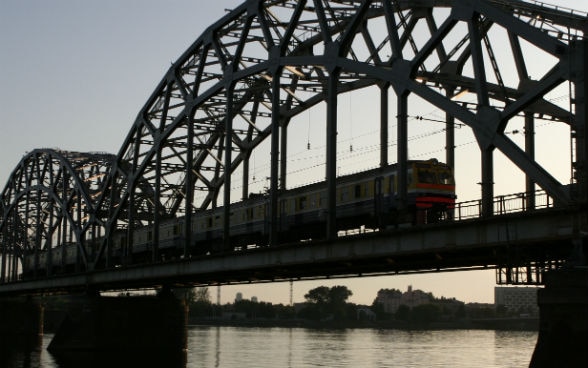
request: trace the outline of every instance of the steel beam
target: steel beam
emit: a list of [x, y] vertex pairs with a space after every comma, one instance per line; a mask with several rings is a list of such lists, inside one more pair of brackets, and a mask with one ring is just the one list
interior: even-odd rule
[[275, 68], [272, 79], [272, 110], [271, 131], [270, 186], [270, 207], [269, 211], [270, 215], [270, 234], [269, 245], [278, 245], [278, 223], [279, 215], [278, 211], [279, 191], [279, 176], [280, 124], [280, 104], [280, 82], [282, 71], [280, 68]]
[[[535, 159], [535, 124], [534, 117], [532, 113], [527, 112], [525, 115], [525, 124], [524, 128], [525, 140], [525, 151], [529, 158], [534, 161]], [[525, 179], [526, 183], [526, 193], [530, 195], [527, 196], [527, 209], [535, 209], [535, 196], [531, 194], [535, 192], [535, 183], [531, 177], [527, 174]]]
[[337, 235], [336, 212], [336, 188], [337, 166], [337, 103], [338, 94], [337, 90], [338, 82], [338, 69], [333, 69], [329, 75], [326, 93], [327, 97], [326, 106], [327, 104], [326, 128], [327, 132], [326, 153], [326, 171], [327, 193], [327, 240], [335, 239]]
[[397, 174], [397, 193], [398, 209], [406, 209], [408, 199], [408, 121], [408, 92], [401, 92], [397, 91], [397, 163], [398, 167]]
[[224, 144], [224, 181], [223, 210], [223, 229], [224, 249], [231, 249], [230, 238], [230, 230], [231, 198], [231, 183], [232, 145], [234, 97], [234, 83], [231, 81], [226, 88], [226, 116], [224, 124], [225, 143]]
[[384, 168], [384, 167], [388, 166], [388, 113], [389, 109], [388, 94], [390, 86], [387, 82], [379, 85], [380, 89], [380, 167]]

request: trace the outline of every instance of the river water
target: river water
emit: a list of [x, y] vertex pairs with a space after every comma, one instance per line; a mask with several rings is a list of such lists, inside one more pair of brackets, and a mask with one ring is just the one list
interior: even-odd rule
[[50, 368], [91, 367], [102, 368], [125, 367], [154, 367], [177, 368], [214, 367], [237, 368], [288, 367], [292, 368], [303, 367], [480, 367], [486, 368], [519, 367], [528, 367], [537, 338], [537, 332], [515, 331], [469, 330], [413, 331], [366, 329], [321, 330], [298, 328], [262, 328], [240, 327], [190, 326], [187, 331], [188, 339], [188, 351], [177, 356], [161, 356], [156, 351], [152, 357], [133, 356], [123, 351], [107, 356], [90, 356], [82, 354], [56, 357], [45, 350], [53, 335], [45, 334], [40, 345], [32, 349], [16, 348], [5, 354], [0, 361], [0, 366], [4, 368]]

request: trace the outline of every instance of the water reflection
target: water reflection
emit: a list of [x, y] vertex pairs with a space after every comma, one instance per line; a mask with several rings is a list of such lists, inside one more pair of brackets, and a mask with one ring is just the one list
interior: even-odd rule
[[81, 367], [92, 368], [102, 368], [106, 367], [113, 368], [127, 368], [131, 367], [154, 368], [166, 367], [173, 368], [186, 368], [187, 361], [185, 351], [178, 352], [158, 351], [127, 351], [122, 350], [118, 351], [82, 352], [72, 352], [50, 353], [55, 361], [57, 367], [62, 368], [77, 368]]
[[42, 347], [42, 336], [26, 338], [19, 336], [1, 336], [0, 343], [0, 367], [5, 368], [36, 368], [40, 366]]
[[528, 366], [537, 338], [537, 332], [478, 330], [414, 331], [358, 329], [334, 330], [316, 330], [300, 328], [278, 328], [191, 326], [188, 330], [188, 349], [182, 352], [166, 353], [158, 350], [134, 352], [128, 348], [97, 352], [81, 352], [54, 354], [45, 350], [53, 335], [44, 335], [42, 345], [37, 342], [22, 344], [0, 342], [0, 368], [120, 368], [141, 367], [190, 368], [213, 367], [240, 368], [244, 367], [271, 368], [279, 367], [300, 368], [313, 366], [334, 367], [369, 367], [386, 368], [407, 367], [411, 368], [438, 367], [469, 368], [473, 366], [490, 368], [523, 367]]

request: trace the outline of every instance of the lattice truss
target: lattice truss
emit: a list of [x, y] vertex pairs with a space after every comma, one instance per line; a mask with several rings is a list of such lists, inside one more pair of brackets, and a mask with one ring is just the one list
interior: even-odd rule
[[[375, 84], [390, 84], [397, 93], [412, 93], [441, 108], [472, 128], [482, 149], [497, 147], [553, 196], [564, 202], [570, 201], [560, 184], [503, 133], [511, 117], [527, 111], [571, 124], [575, 122], [571, 112], [544, 100], [542, 96], [557, 85], [572, 78], [570, 66], [584, 62], [572, 50], [583, 37], [586, 15], [515, 1], [318, 1], [248, 1], [214, 24], [174, 63], [139, 114], [123, 146], [112, 180], [110, 196], [118, 200], [106, 200], [102, 205], [121, 202], [125, 205], [102, 211], [111, 214], [119, 225], [133, 221], [139, 225], [153, 220], [154, 216], [167, 217], [216, 205], [227, 175], [248, 162], [251, 152], [272, 133], [272, 111], [279, 112], [279, 126], [286, 126], [292, 117], [325, 100], [330, 73], [338, 73], [337, 91], [341, 93]], [[558, 59], [545, 75], [531, 77], [527, 75], [525, 53], [520, 45], [523, 41]], [[504, 80], [502, 71], [494, 56], [496, 47], [509, 48], [518, 71], [518, 80]], [[464, 92], [477, 95], [477, 104], [461, 104], [451, 101], [449, 94]], [[500, 33], [508, 35], [509, 45], [493, 43], [493, 37]], [[279, 91], [272, 88], [275, 78], [279, 78]], [[204, 193], [197, 202], [194, 193]]]
[[[372, 1], [277, 0], [273, 1], [249, 0], [208, 28], [173, 64], [139, 113], [110, 171], [107, 157], [103, 156], [95, 172], [86, 172], [75, 154], [42, 150], [30, 153], [17, 168], [3, 196], [3, 237], [21, 233], [5, 229], [28, 228], [28, 232], [13, 243], [26, 250], [34, 237], [38, 247], [49, 247], [56, 233], [62, 232], [62, 242], [104, 236], [98, 231], [88, 232], [93, 227], [105, 228], [106, 233], [157, 223], [167, 218], [178, 217], [240, 199], [221, 194], [235, 171], [242, 168], [243, 197], [247, 196], [249, 159], [256, 148], [270, 136], [277, 139], [278, 131], [285, 129], [294, 117], [326, 100], [334, 88], [338, 94], [371, 86], [392, 90], [398, 95], [416, 95], [472, 128], [481, 151], [500, 150], [533, 181], [561, 203], [570, 203], [571, 198], [562, 185], [504, 133], [512, 117], [526, 113], [568, 124], [578, 139], [575, 149], [576, 180], [586, 184], [585, 112], [579, 103], [565, 110], [542, 97], [557, 86], [568, 81], [583, 87], [573, 90], [575, 101], [584, 102], [584, 34], [586, 14], [513, 0], [471, 1], [464, 0]], [[528, 60], [522, 44], [539, 50], [554, 61], [547, 73], [530, 77], [527, 68], [535, 60]], [[497, 48], [510, 53], [518, 78], [503, 79], [504, 70], [494, 54]], [[463, 92], [475, 96], [476, 103], [461, 103], [451, 98]], [[109, 172], [108, 181], [90, 180], [90, 187], [84, 179]], [[286, 181], [283, 169], [279, 184], [284, 188]], [[288, 156], [282, 144], [280, 155]], [[277, 181], [273, 170], [272, 184]]]
[[[30, 254], [67, 243], [80, 244], [84, 243], [83, 234], [88, 233], [94, 236], [104, 235], [104, 225], [96, 215], [95, 202], [103, 191], [110, 168], [115, 159], [114, 155], [103, 153], [91, 153], [71, 152], [52, 149], [37, 149], [26, 154], [12, 173], [1, 198], [0, 244], [2, 248], [2, 271], [13, 270], [7, 274], [18, 272], [16, 261], [26, 253]], [[89, 257], [85, 247], [78, 247], [82, 262], [87, 263]]]

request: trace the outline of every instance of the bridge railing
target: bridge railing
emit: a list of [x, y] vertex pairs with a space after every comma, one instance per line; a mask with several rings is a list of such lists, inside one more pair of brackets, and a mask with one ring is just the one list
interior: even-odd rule
[[[545, 191], [541, 190], [536, 192], [511, 194], [498, 196], [494, 198], [494, 206], [493, 204], [494, 215], [502, 215], [510, 213], [522, 212], [534, 209], [541, 209], [553, 207], [554, 201]], [[456, 203], [454, 211], [454, 220], [457, 221], [481, 217], [482, 213], [482, 199]]]

